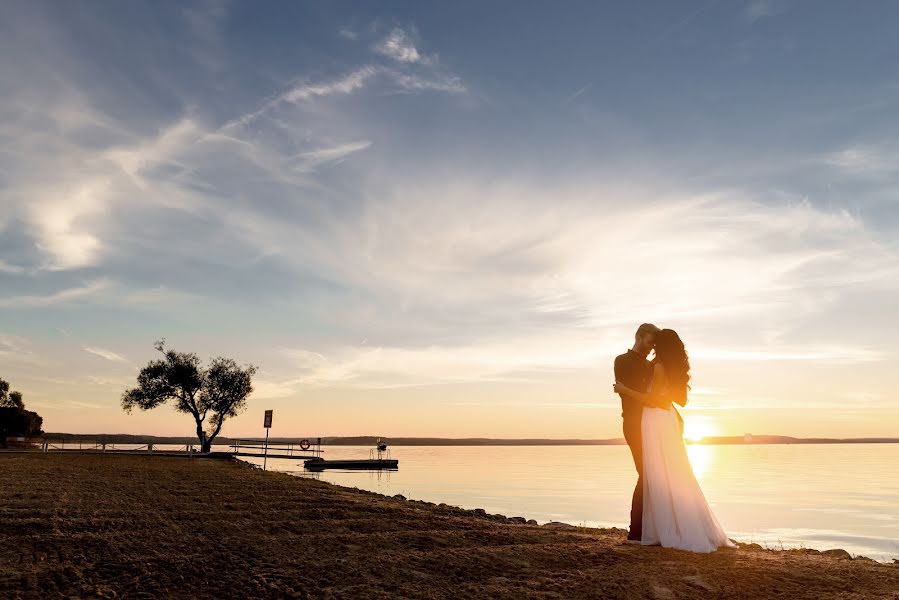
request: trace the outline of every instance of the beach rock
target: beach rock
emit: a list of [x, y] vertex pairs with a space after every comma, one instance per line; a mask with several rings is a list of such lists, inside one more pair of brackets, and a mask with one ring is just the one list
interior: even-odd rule
[[567, 530], [574, 530], [578, 529], [574, 526], [566, 523], [552, 521], [542, 525], [545, 527], [554, 529]]
[[523, 517], [509, 517], [508, 520], [509, 522], [523, 524], [527, 523], [527, 520]]
[[485, 509], [479, 508], [477, 508], [472, 510], [473, 513], [480, 516], [486, 516], [487, 514]]
[[860, 561], [873, 562], [877, 562], [870, 558], [865, 556], [859, 555], [860, 556], [856, 556], [853, 560]]
[[392, 497], [399, 500], [404, 500], [408, 499], [404, 496], [400, 494], [397, 494]]
[[807, 556], [810, 555], [820, 555], [822, 552], [816, 549], [806, 548], [796, 548], [790, 549], [785, 551], [791, 554], [795, 554]]
[[715, 587], [708, 583], [698, 576], [686, 576], [682, 579], [691, 585], [702, 589], [709, 592], [715, 591]]
[[851, 560], [851, 556], [850, 553], [843, 549], [830, 549], [832, 550], [827, 550], [820, 553], [824, 556], [827, 556], [835, 558], [847, 560]]
[[496, 513], [498, 514], [491, 515], [494, 520], [501, 521], [506, 521], [507, 519], [508, 518], [504, 515], [500, 514]]
[[759, 550], [763, 550], [764, 548], [760, 545], [756, 543], [750, 543], [748, 544], [740, 544], [741, 547], [746, 549]]
[[529, 519], [526, 523], [529, 525], [538, 525], [538, 523], [537, 521], [533, 519]]

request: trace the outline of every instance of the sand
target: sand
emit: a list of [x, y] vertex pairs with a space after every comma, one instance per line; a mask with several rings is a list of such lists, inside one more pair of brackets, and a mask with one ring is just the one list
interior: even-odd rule
[[748, 546], [704, 556], [664, 549], [624, 545], [624, 531], [527, 525], [453, 508], [403, 500], [251, 468], [237, 461], [135, 456], [0, 453], [0, 598], [98, 597], [103, 598], [426, 598], [899, 598], [899, 565], [821, 555], [813, 551], [772, 551]]

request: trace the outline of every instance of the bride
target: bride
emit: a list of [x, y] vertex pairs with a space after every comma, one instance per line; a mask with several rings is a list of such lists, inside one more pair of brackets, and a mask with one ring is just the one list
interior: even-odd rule
[[642, 435], [644, 496], [642, 539], [640, 543], [705, 553], [712, 552], [721, 547], [734, 547], [713, 514], [693, 473], [684, 443], [677, 412], [672, 406], [673, 401], [681, 405], [686, 405], [690, 366], [683, 342], [674, 330], [664, 329], [656, 335], [655, 355], [652, 380], [649, 390], [644, 394], [619, 383], [614, 384], [615, 392], [641, 401], [644, 405], [641, 424]]

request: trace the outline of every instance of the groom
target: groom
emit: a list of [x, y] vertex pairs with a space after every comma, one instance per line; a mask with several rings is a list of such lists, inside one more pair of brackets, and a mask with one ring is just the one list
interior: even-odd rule
[[[627, 539], [628, 543], [639, 543], [642, 536], [643, 492], [643, 473], [641, 423], [643, 406], [639, 401], [621, 396], [624, 437], [631, 451], [638, 475], [638, 479], [632, 498], [629, 533]], [[646, 358], [655, 345], [655, 335], [661, 330], [653, 324], [645, 323], [640, 325], [635, 334], [635, 342], [632, 348], [625, 353], [616, 357], [614, 364], [615, 380], [637, 391], [647, 392], [653, 375], [653, 366]]]

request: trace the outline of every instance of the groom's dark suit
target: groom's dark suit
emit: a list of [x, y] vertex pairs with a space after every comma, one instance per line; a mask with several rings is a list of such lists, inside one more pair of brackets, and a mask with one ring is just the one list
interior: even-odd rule
[[[640, 401], [621, 396], [622, 403], [623, 431], [625, 439], [631, 451], [638, 474], [638, 480], [633, 494], [628, 539], [640, 540], [642, 536], [643, 492], [643, 470], [641, 425], [643, 405]], [[616, 357], [614, 364], [615, 380], [637, 391], [646, 392], [652, 380], [653, 366], [644, 356], [632, 350]]]

